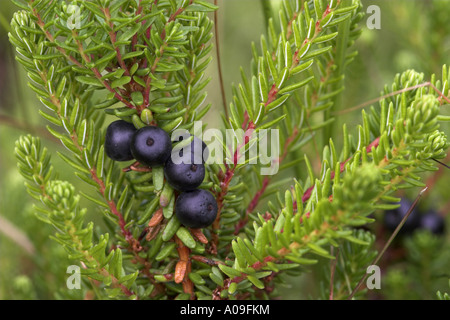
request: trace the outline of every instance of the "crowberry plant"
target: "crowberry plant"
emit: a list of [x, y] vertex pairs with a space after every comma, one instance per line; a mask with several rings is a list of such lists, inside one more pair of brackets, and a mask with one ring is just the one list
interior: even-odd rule
[[[437, 159], [445, 159], [449, 143], [440, 123], [450, 120], [441, 111], [449, 101], [450, 70], [444, 64], [441, 75], [426, 79], [423, 73], [410, 69], [396, 75], [390, 86], [386, 85], [377, 101], [362, 110], [359, 123], [352, 128], [348, 123], [337, 129], [337, 115], [341, 112], [346, 68], [357, 55], [353, 45], [360, 35], [364, 11], [360, 0], [282, 0], [277, 14], [267, 0], [263, 2], [267, 32], [260, 37], [259, 45], [248, 44], [252, 57], [248, 68], [241, 68], [241, 81], [230, 88], [232, 99], [223, 105], [222, 122], [215, 137], [206, 142], [212, 159], [222, 152], [223, 162], [207, 161], [194, 165], [172, 163], [172, 149], [181, 140], [171, 141], [172, 134], [181, 128], [196, 136], [194, 123], [202, 121], [213, 105], [207, 102], [207, 69], [213, 59], [214, 24], [210, 14], [221, 9], [207, 0], [92, 0], [86, 1], [12, 0], [20, 9], [12, 18], [9, 38], [16, 51], [16, 59], [27, 72], [30, 86], [44, 106], [39, 113], [53, 125], [47, 128], [68, 150], [60, 155], [90, 189], [77, 190], [70, 182], [60, 180], [52, 165], [51, 156], [38, 137], [24, 136], [16, 143], [17, 161], [30, 195], [40, 202], [35, 213], [43, 222], [55, 226], [54, 239], [66, 250], [71, 261], [83, 268], [83, 294], [112, 299], [271, 299], [279, 294], [279, 283], [287, 276], [300, 276], [313, 269], [322, 282], [320, 295], [339, 299], [365, 297], [367, 290], [355, 290], [376, 253], [374, 232], [358, 228], [375, 222], [372, 214], [397, 209], [400, 204], [399, 189], [424, 188], [423, 175], [437, 169]], [[252, 148], [267, 142], [267, 129], [280, 133], [270, 149], [281, 151], [268, 160]], [[95, 225], [80, 201], [81, 196], [94, 204], [103, 220]], [[106, 120], [127, 122], [111, 132], [105, 132]], [[331, 261], [336, 274], [324, 276], [321, 271]], [[126, 168], [121, 161], [130, 160], [127, 141], [135, 163]], [[244, 133], [231, 135], [233, 141], [223, 141], [228, 131]], [[262, 170], [277, 165], [279, 172]]]

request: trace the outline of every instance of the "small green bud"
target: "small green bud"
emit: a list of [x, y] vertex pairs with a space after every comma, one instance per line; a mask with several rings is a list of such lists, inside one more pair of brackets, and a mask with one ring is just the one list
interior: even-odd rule
[[413, 134], [419, 134], [428, 133], [436, 130], [437, 121], [437, 117], [439, 113], [439, 103], [436, 97], [432, 95], [425, 95], [417, 100], [408, 109], [406, 118], [410, 121], [413, 130]]
[[345, 206], [353, 206], [367, 205], [377, 196], [380, 191], [380, 182], [382, 178], [380, 169], [372, 163], [369, 163], [355, 169], [354, 171], [347, 173], [343, 179], [342, 190], [341, 188], [342, 201]]
[[141, 112], [141, 116], [140, 117], [142, 122], [146, 123], [148, 126], [153, 120], [153, 114], [149, 109], [145, 109]]

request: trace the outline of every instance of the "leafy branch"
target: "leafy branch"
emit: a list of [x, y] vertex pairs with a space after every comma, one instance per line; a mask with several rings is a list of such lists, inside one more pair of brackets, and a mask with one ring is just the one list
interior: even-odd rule
[[[262, 34], [259, 48], [253, 43], [249, 75], [241, 68], [241, 83], [231, 86], [233, 99], [223, 120], [222, 136], [209, 145], [226, 156], [224, 163], [205, 162], [206, 177], [200, 188], [210, 190], [217, 199], [218, 215], [212, 226], [200, 229], [185, 227], [177, 218], [175, 205], [180, 193], [167, 182], [163, 168], [151, 167], [137, 161], [123, 164], [105, 157], [105, 126], [111, 116], [133, 124], [136, 129], [156, 125], [169, 134], [183, 128], [196, 135], [194, 122], [201, 120], [213, 105], [206, 102], [207, 68], [210, 64], [214, 24], [207, 15], [218, 6], [202, 0], [94, 0], [75, 3], [79, 11], [78, 22], [66, 3], [49, 0], [12, 0], [22, 9], [13, 16], [9, 38], [16, 51], [16, 59], [26, 70], [30, 86], [46, 109], [38, 112], [51, 124], [46, 128], [67, 150], [57, 153], [91, 189], [76, 192], [71, 182], [59, 180], [50, 163], [50, 157], [37, 138], [25, 135], [16, 144], [16, 157], [29, 194], [44, 205], [36, 208], [37, 217], [56, 228], [55, 240], [67, 250], [71, 259], [79, 262], [88, 281], [84, 283], [100, 297], [140, 299], [228, 299], [271, 298], [276, 292], [275, 284], [286, 274], [300, 274], [309, 266], [332, 261], [331, 272], [325, 277], [330, 289], [321, 295], [343, 299], [352, 294], [361, 274], [349, 268], [350, 261], [362, 267], [374, 253], [372, 233], [353, 230], [374, 221], [370, 216], [374, 211], [398, 208], [397, 190], [425, 186], [422, 181], [424, 174], [437, 170], [437, 161], [445, 158], [449, 143], [439, 123], [450, 120], [441, 114], [441, 108], [448, 99], [450, 73], [445, 65], [439, 81], [434, 74], [427, 83], [423, 75], [410, 69], [396, 76], [391, 87], [385, 87], [381, 97], [369, 103], [379, 103], [361, 111], [361, 123], [352, 131], [343, 125], [341, 150], [337, 147], [332, 116], [340, 113], [339, 100], [344, 88], [345, 68], [356, 55], [348, 52], [361, 31], [357, 25], [362, 16], [360, 1], [283, 0], [277, 24], [272, 18], [267, 19], [267, 36]], [[272, 145], [280, 148], [267, 162], [251, 149], [268, 140], [270, 129], [279, 133]], [[95, 229], [80, 204], [81, 195], [91, 201], [102, 213], [104, 226]], [[313, 162], [303, 149], [310, 143], [317, 154]], [[233, 144], [222, 140], [230, 128], [233, 132]], [[326, 143], [319, 146], [315, 138], [320, 131]], [[173, 147], [192, 142], [173, 141]], [[278, 172], [290, 172], [284, 180]], [[266, 8], [266, 16], [274, 14]]]

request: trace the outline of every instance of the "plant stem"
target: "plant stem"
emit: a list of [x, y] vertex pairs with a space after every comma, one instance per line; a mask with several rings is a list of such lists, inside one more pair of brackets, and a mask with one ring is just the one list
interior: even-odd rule
[[[338, 30], [339, 36], [336, 44], [335, 53], [335, 57], [334, 62], [336, 66], [335, 76], [339, 77], [344, 74], [346, 65], [346, 54], [349, 38], [350, 19], [348, 19], [339, 25]], [[333, 111], [340, 109], [342, 102], [342, 92], [333, 97], [333, 106], [324, 112], [324, 122], [328, 121], [331, 117]], [[330, 138], [333, 136], [334, 122], [332, 122], [323, 128], [323, 134], [322, 141], [324, 146], [328, 144]], [[344, 78], [335, 83], [332, 91], [338, 90], [344, 86]], [[340, 6], [342, 8], [344, 8], [352, 5], [352, 0], [343, 0]]]
[[5, 218], [0, 215], [0, 233], [11, 239], [11, 240], [22, 248], [31, 256], [34, 256], [36, 250], [33, 244], [26, 234], [21, 230]]
[[[227, 119], [229, 118], [229, 116], [226, 98], [224, 86], [224, 83], [221, 63], [220, 46], [219, 34], [218, 27], [218, 10], [214, 11], [214, 22], [215, 44], [216, 50], [217, 64], [218, 70], [219, 84], [221, 95], [223, 107], [224, 112]], [[214, 3], [217, 7], [218, 3], [218, 0], [214, 0]]]
[[432, 160], [438, 163], [448, 169], [450, 169], [450, 166], [440, 161], [433, 158], [431, 158]]
[[4, 13], [0, 12], [0, 25], [5, 31], [9, 32], [11, 31], [11, 27], [8, 21], [7, 22], [7, 18], [2, 14]]
[[[372, 265], [377, 265], [377, 264], [386, 251], [408, 218], [416, 206], [419, 200], [423, 194], [427, 189], [427, 186], [425, 189], [421, 190], [415, 200], [412, 204], [407, 213], [403, 218], [390, 237], [383, 248], [371, 264]], [[366, 278], [368, 274], [366, 272], [363, 277], [351, 293], [347, 299], [350, 301], [359, 289]]]
[[[329, 300], [333, 300], [334, 298], [334, 277], [336, 269], [337, 262], [339, 254], [339, 246], [336, 250], [336, 259], [331, 260], [330, 265], [330, 289]], [[335, 247], [331, 246], [331, 255], [334, 255], [334, 248]]]
[[43, 127], [28, 125], [30, 124], [23, 123], [13, 117], [6, 115], [0, 115], [0, 124], [4, 124], [11, 127], [21, 130], [29, 132], [34, 134], [38, 134], [38, 135], [56, 143], [57, 143], [61, 142], [48, 131]]
[[[253, 212], [258, 204], [261, 198], [262, 197], [271, 181], [270, 177], [264, 177], [261, 188], [257, 191], [247, 207], [244, 218], [242, 218], [236, 226], [234, 235], [237, 235], [240, 231], [247, 223], [249, 214]], [[284, 161], [288, 154], [293, 142], [299, 133], [299, 129], [295, 128], [290, 136], [286, 140], [284, 144], [284, 149], [282, 154], [277, 160], [279, 165]]]
[[372, 99], [368, 101], [362, 103], [356, 106], [348, 108], [343, 110], [337, 111], [332, 112], [331, 115], [340, 115], [353, 111], [358, 110], [362, 108], [370, 105], [383, 99], [391, 97], [399, 94], [405, 92], [417, 89], [418, 88], [427, 86], [431, 86], [431, 82], [426, 82], [421, 84], [396, 91], [390, 93], [377, 98]]

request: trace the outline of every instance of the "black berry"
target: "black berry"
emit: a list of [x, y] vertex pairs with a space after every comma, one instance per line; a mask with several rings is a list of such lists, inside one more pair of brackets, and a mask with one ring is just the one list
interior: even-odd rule
[[217, 202], [213, 194], [206, 190], [200, 189], [181, 193], [176, 200], [175, 209], [176, 215], [180, 222], [187, 227], [194, 228], [205, 228], [212, 224], [216, 218], [218, 210]]
[[174, 162], [172, 158], [169, 158], [166, 163], [164, 168], [164, 172], [167, 182], [175, 189], [181, 191], [187, 191], [196, 189], [203, 181], [205, 177], [205, 164], [186, 163], [182, 162], [178, 164]]
[[108, 127], [106, 133], [104, 146], [106, 155], [113, 160], [118, 161], [128, 161], [134, 159], [130, 147], [132, 138], [135, 132], [137, 131], [133, 124], [127, 122], [123, 120], [118, 120], [111, 123]]
[[[394, 210], [386, 210], [384, 217], [384, 224], [388, 230], [393, 231], [397, 228], [401, 221], [407, 213], [412, 204], [411, 202], [403, 198], [400, 202], [400, 207]], [[407, 234], [412, 232], [418, 228], [420, 224], [420, 216], [419, 212], [415, 208], [406, 220], [399, 232], [401, 234]]]
[[135, 159], [141, 163], [151, 167], [162, 166], [167, 160], [170, 157], [172, 148], [170, 137], [163, 129], [155, 126], [147, 126], [136, 131], [131, 142], [131, 151]]
[[420, 223], [421, 228], [426, 229], [437, 235], [441, 235], [444, 233], [445, 225], [445, 221], [443, 217], [439, 215], [436, 211], [429, 211], [429, 212], [422, 215]]
[[[205, 142], [199, 138], [194, 135], [190, 144], [181, 148], [178, 152], [179, 158], [183, 158], [183, 162], [188, 163], [188, 162], [192, 163], [197, 164], [205, 163], [209, 156], [209, 150]], [[184, 140], [184, 136], [181, 136], [175, 141], [180, 142]], [[189, 151], [186, 153], [185, 151]], [[190, 150], [190, 155], [189, 153]]]

